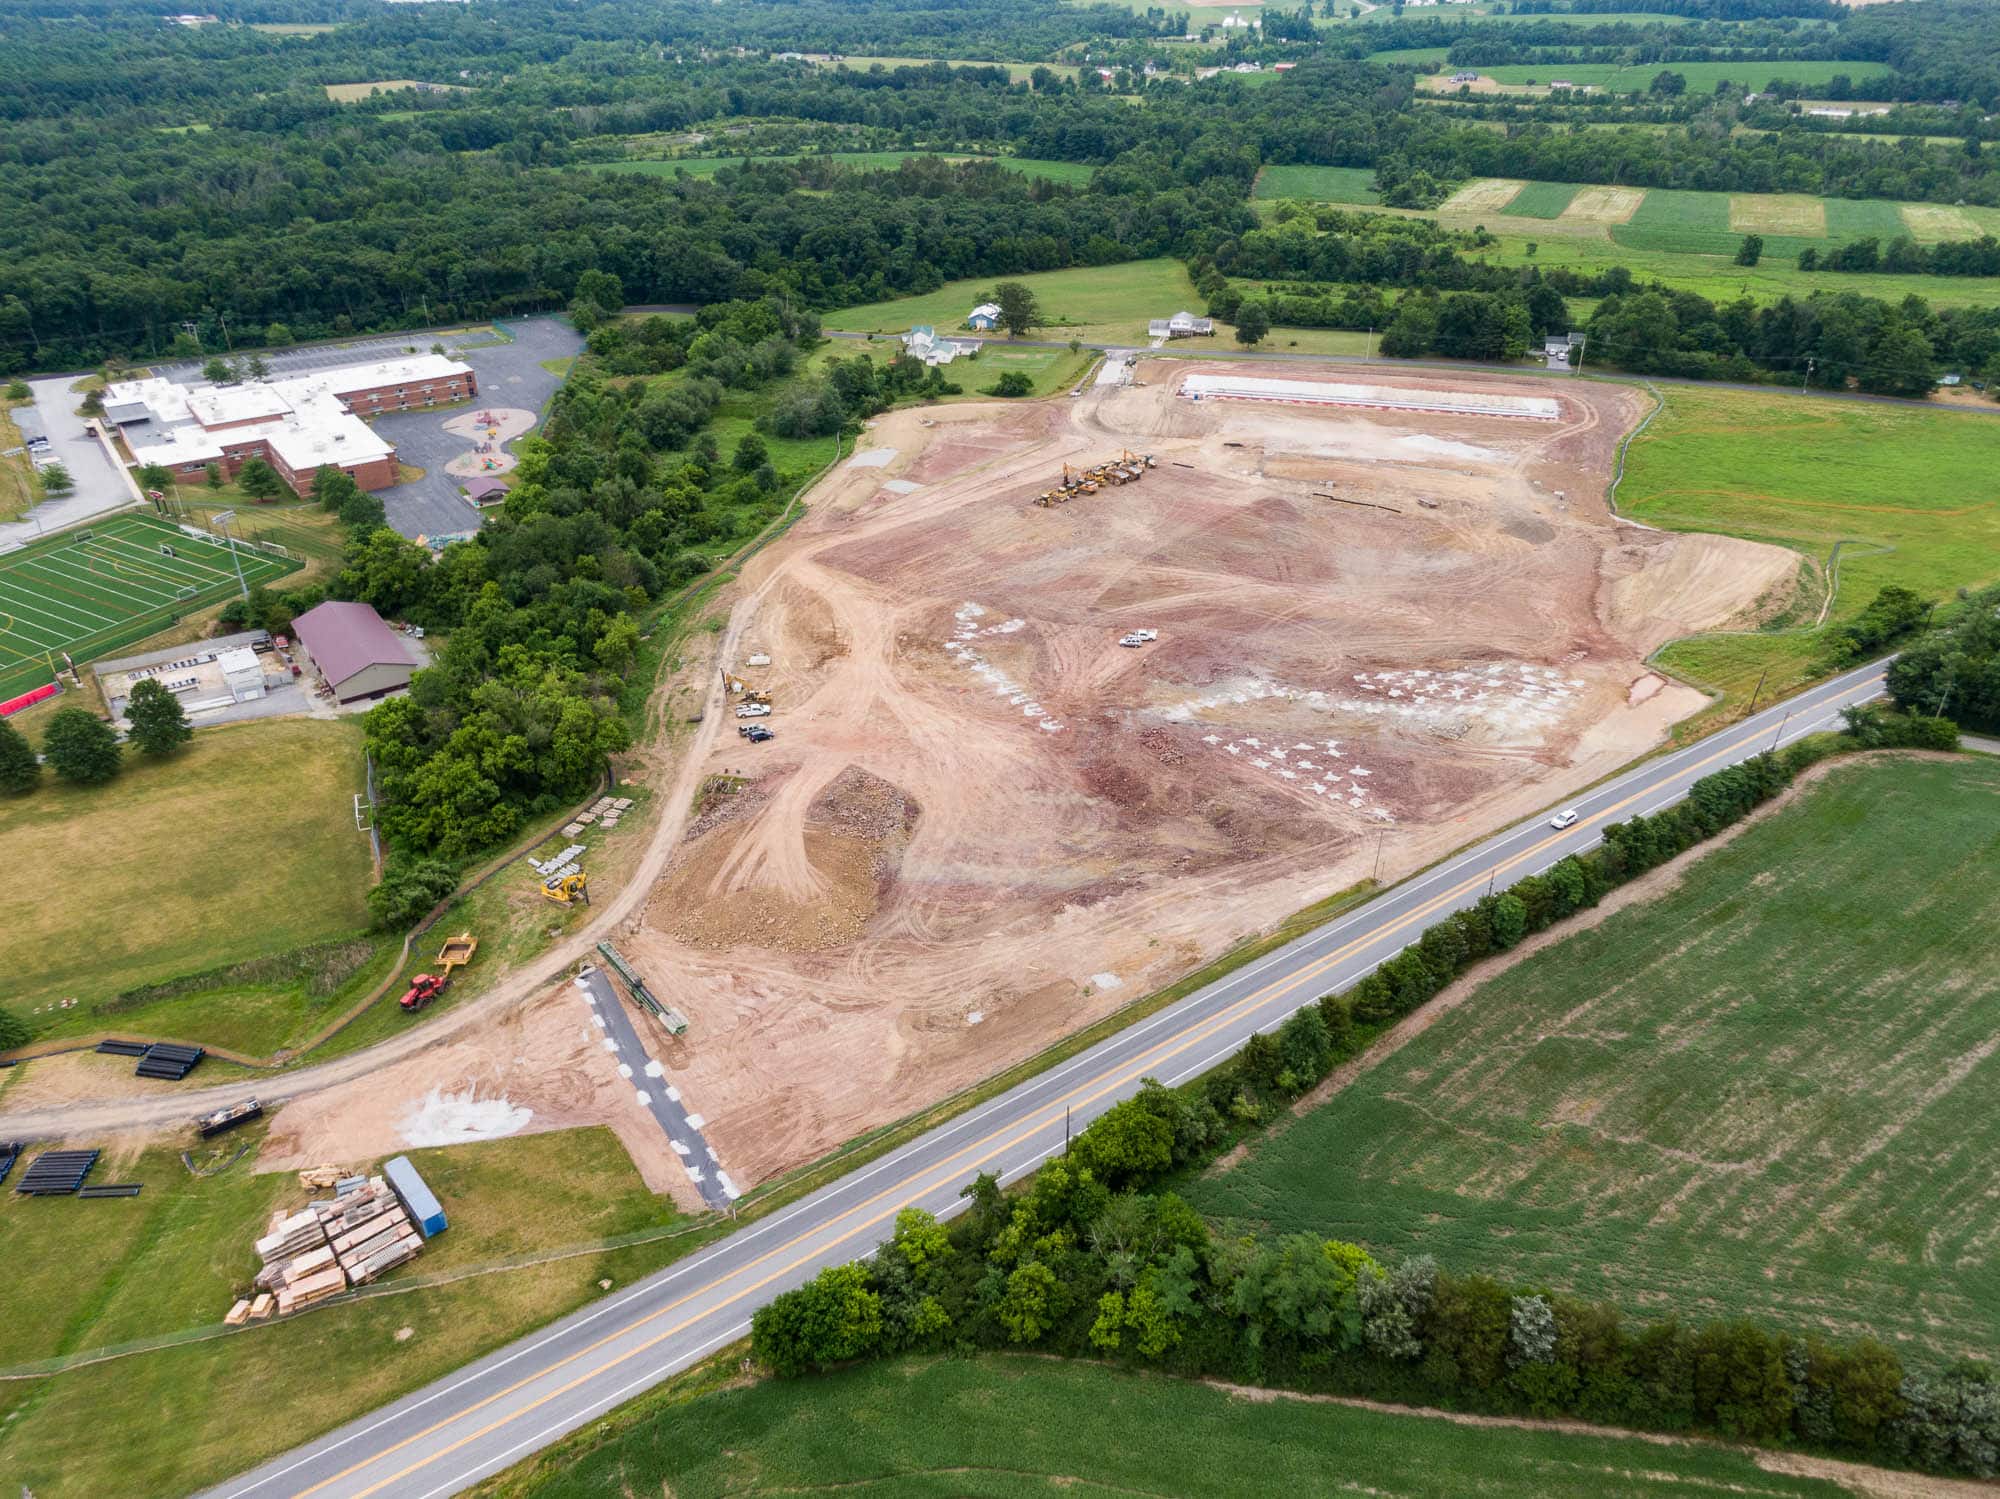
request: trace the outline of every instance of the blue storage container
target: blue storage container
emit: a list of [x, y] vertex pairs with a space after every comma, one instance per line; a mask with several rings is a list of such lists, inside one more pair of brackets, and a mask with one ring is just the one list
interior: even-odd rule
[[384, 1167], [384, 1176], [401, 1201], [410, 1218], [425, 1238], [430, 1239], [447, 1228], [446, 1216], [435, 1194], [430, 1190], [407, 1157], [399, 1156], [388, 1161]]

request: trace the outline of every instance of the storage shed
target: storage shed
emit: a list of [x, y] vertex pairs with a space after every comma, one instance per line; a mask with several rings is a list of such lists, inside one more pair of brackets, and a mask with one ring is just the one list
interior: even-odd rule
[[379, 697], [408, 686], [415, 665], [402, 642], [371, 606], [359, 602], [327, 601], [295, 619], [295, 634], [336, 701], [347, 702]]
[[438, 1200], [406, 1156], [398, 1156], [388, 1161], [383, 1168], [383, 1175], [402, 1203], [408, 1215], [426, 1239], [434, 1237], [448, 1227], [445, 1214]]

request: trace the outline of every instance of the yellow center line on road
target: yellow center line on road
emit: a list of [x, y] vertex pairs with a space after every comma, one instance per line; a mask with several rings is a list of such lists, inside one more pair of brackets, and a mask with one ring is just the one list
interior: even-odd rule
[[[1172, 1044], [1164, 1042], [1110, 1074], [1101, 1074], [1056, 1098], [1037, 1117], [1000, 1128], [921, 1171], [920, 1176], [983, 1164], [1050, 1126], [1079, 1101], [1090, 1104], [1212, 1037], [1246, 1012], [1295, 990], [1363, 948], [1406, 929], [1491, 878], [1545, 852], [1566, 834], [1543, 838], [1497, 864], [1423, 902], [1386, 925], [1374, 929], [1206, 1019]], [[799, 1265], [797, 1258], [719, 1301], [524, 1406], [358, 1492], [354, 1499], [363, 1499], [478, 1440], [757, 1292]], [[698, 1288], [543, 1369], [295, 1494], [304, 1499], [471, 1415], [699, 1298], [706, 1290]], [[824, 1224], [797, 1235], [752, 1260], [730, 1275], [742, 1274], [794, 1250], [830, 1226]], [[1636, 792], [1578, 822], [1569, 832], [1601, 823], [1659, 789], [1655, 785]], [[893, 1217], [901, 1202], [862, 1220], [823, 1245], [821, 1251], [841, 1244]], [[1761, 727], [1683, 768], [1692, 773], [1738, 752], [1762, 734]], [[845, 1211], [857, 1214], [889, 1197], [908, 1199], [916, 1190], [908, 1177]], [[1860, 686], [1881, 682], [1878, 676]]]

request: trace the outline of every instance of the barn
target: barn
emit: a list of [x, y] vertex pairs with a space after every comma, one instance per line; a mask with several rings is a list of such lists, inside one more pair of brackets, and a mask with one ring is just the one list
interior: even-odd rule
[[369, 605], [355, 602], [328, 601], [296, 618], [293, 631], [334, 700], [344, 703], [380, 697], [407, 687], [416, 666], [400, 638]]

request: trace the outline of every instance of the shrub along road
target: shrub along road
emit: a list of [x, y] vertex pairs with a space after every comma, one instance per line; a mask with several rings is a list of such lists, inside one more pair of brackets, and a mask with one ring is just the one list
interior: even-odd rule
[[831, 1265], [869, 1254], [903, 1208], [916, 1206], [943, 1218], [960, 1209], [960, 1189], [981, 1171], [1011, 1182], [1063, 1149], [1067, 1137], [1153, 1077], [1171, 1086], [1206, 1071], [1325, 992], [1351, 985], [1409, 944], [1432, 922], [1475, 901], [1488, 889], [1539, 871], [1600, 841], [1602, 827], [1676, 802], [1700, 776], [1836, 724], [1840, 708], [1878, 695], [1885, 668], [1877, 662], [1828, 681], [1689, 749], [1654, 759], [1575, 800], [1578, 820], [1560, 833], [1538, 819], [1500, 834], [1083, 1053], [690, 1259], [480, 1360], [459, 1373], [209, 1492], [216, 1499], [373, 1499], [440, 1499], [512, 1464], [745, 1334], [755, 1309]]

